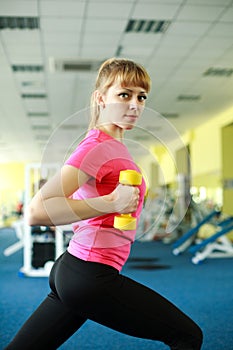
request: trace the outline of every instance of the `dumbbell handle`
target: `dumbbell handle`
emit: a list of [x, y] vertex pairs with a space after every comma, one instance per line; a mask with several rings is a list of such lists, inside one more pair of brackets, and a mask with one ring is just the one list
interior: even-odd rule
[[[137, 225], [137, 219], [130, 214], [120, 214], [122, 215], [115, 216], [114, 219], [114, 227], [121, 230], [135, 230]], [[126, 185], [130, 185], [135, 186], [140, 185], [142, 181], [142, 174], [134, 170], [122, 170], [124, 171], [120, 171], [119, 180], [120, 183]]]

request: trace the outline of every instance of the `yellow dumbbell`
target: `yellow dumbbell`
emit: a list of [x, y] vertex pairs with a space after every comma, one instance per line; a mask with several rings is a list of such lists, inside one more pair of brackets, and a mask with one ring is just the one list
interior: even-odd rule
[[[135, 230], [137, 225], [137, 219], [130, 214], [120, 214], [122, 215], [115, 216], [114, 219], [114, 227], [121, 230]], [[119, 181], [121, 184], [128, 185], [136, 186], [141, 184], [142, 180], [142, 174], [134, 170], [122, 170], [124, 171], [120, 171]]]

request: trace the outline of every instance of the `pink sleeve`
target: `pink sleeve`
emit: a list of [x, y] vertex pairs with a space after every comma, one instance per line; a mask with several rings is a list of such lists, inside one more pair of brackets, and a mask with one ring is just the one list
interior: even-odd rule
[[81, 142], [77, 148], [65, 163], [65, 164], [74, 166], [85, 172], [99, 181], [101, 181], [102, 177], [108, 173], [112, 171], [112, 167], [107, 163], [112, 160], [111, 155], [112, 152], [110, 150], [111, 146], [109, 141], [99, 143], [92, 140], [91, 142], [83, 140], [85, 141]]

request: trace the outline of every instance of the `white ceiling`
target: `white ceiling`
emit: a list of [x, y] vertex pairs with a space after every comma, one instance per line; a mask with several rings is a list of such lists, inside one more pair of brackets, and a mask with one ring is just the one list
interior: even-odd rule
[[[39, 29], [12, 29], [3, 27], [0, 32], [0, 162], [15, 161], [40, 162], [45, 156], [47, 161], [62, 161], [84, 133], [87, 125], [87, 114], [84, 110], [88, 105], [96, 72], [53, 70], [54, 62], [65, 61], [102, 61], [110, 57], [117, 56], [131, 58], [143, 64], [148, 70], [152, 78], [153, 86], [148, 102], [149, 111], [140, 126], [131, 136], [134, 152], [140, 152], [136, 145], [150, 139], [150, 133], [163, 140], [171, 138], [197, 126], [231, 107], [233, 102], [233, 0], [70, 0], [0, 0], [0, 23], [9, 23], [9, 17], [34, 17], [38, 19]], [[165, 21], [164, 32], [125, 32], [129, 20], [154, 20], [161, 24]], [[14, 71], [12, 66], [40, 66], [42, 70], [31, 72]], [[31, 94], [40, 95], [34, 98], [24, 97]], [[159, 112], [165, 119], [160, 117], [155, 111]], [[213, 75], [204, 75], [208, 71]]]

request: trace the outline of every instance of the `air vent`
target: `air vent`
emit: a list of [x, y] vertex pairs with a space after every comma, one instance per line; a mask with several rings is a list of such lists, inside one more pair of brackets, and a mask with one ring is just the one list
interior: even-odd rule
[[177, 113], [162, 113], [162, 116], [169, 119], [172, 118], [170, 119], [177, 118], [179, 117], [179, 114]]
[[212, 76], [217, 77], [215, 76], [224, 77], [228, 77], [232, 76], [233, 72], [233, 68], [220, 68], [218, 67], [214, 68], [212, 67], [210, 68], [202, 74], [204, 75], [202, 76]]
[[47, 112], [29, 112], [26, 114], [30, 117], [48, 117], [49, 115], [49, 113]]
[[188, 101], [186, 102], [193, 101], [191, 102], [196, 101], [197, 101], [201, 99], [201, 96], [199, 95], [179, 95], [177, 98], [178, 101]]
[[34, 130], [45, 131], [50, 131], [51, 130], [50, 126], [46, 125], [32, 125], [32, 129]]
[[148, 141], [148, 135], [135, 135], [133, 139], [136, 141]]
[[62, 59], [64, 60], [57, 59], [57, 60], [52, 57], [49, 60], [49, 62], [50, 70], [53, 72], [57, 71], [64, 72], [96, 72], [99, 68], [103, 61], [95, 60], [76, 60]]
[[134, 32], [147, 33], [165, 33], [165, 32], [168, 28], [171, 22], [166, 20], [154, 20], [134, 19], [130, 19], [127, 24], [125, 31], [125, 32], [130, 33]]
[[77, 129], [86, 129], [87, 127], [87, 125], [78, 124], [78, 123], [76, 124], [64, 124], [60, 126], [60, 129], [67, 131], [73, 131]]
[[37, 98], [43, 99], [47, 97], [47, 95], [42, 93], [40, 94], [33, 94], [25, 93], [20, 95], [22, 96], [20, 97], [25, 98], [32, 98], [36, 99], [34, 98], [39, 99]]
[[41, 65], [12, 65], [12, 70], [15, 72], [40, 72], [44, 70], [44, 67]]
[[36, 17], [6, 17], [0, 16], [0, 30], [5, 29], [38, 29], [39, 27], [39, 19]]

